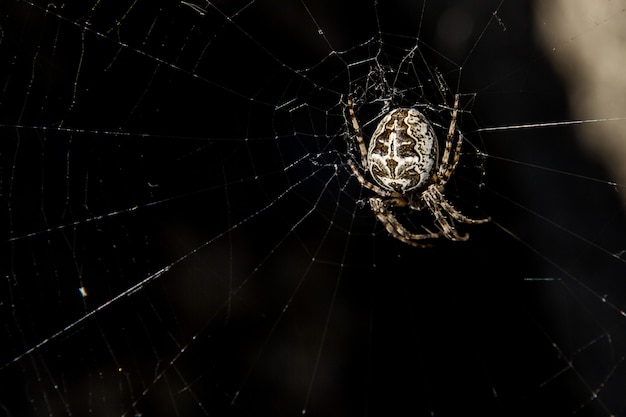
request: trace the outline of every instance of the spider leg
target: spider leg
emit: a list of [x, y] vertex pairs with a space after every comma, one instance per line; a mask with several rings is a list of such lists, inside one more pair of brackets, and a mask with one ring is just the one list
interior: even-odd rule
[[431, 185], [428, 190], [429, 194], [433, 196], [436, 201], [437, 201], [439, 206], [443, 208], [445, 212], [449, 214], [454, 220], [464, 223], [469, 224], [480, 224], [488, 222], [491, 220], [489, 217], [480, 219], [475, 219], [467, 216], [463, 214], [457, 209], [446, 199], [441, 190], [441, 187]]
[[469, 238], [469, 234], [460, 235], [457, 231], [454, 225], [454, 222], [449, 220], [448, 216], [445, 215], [449, 213], [437, 198], [427, 190], [423, 194], [424, 200], [429, 210], [435, 217], [435, 223], [441, 231], [441, 235], [445, 236], [448, 239], [454, 241], [465, 241]]
[[363, 167], [368, 167], [367, 155], [367, 151], [363, 134], [355, 114], [352, 100], [349, 97], [347, 100], [348, 106], [348, 110], [350, 115], [352, 126], [355, 132], [357, 142], [361, 156], [361, 162]]
[[445, 185], [455, 170], [459, 160], [463, 138], [460, 133], [456, 139], [456, 144], [454, 147], [456, 128], [456, 123], [458, 111], [459, 99], [458, 93], [455, 98], [449, 129], [446, 138], [444, 154], [438, 169], [437, 178], [437, 183], [440, 185]]
[[445, 199], [441, 201], [442, 208], [455, 220], [463, 223], [470, 224], [480, 224], [485, 223], [490, 221], [491, 219], [490, 217], [478, 219], [471, 218], [463, 214], [459, 211], [446, 200]]
[[458, 222], [469, 224], [478, 224], [488, 222], [490, 218], [478, 219], [473, 219], [463, 214], [455, 208], [452, 204], [448, 202], [438, 186], [432, 185], [422, 193], [422, 198], [431, 212], [435, 217], [435, 223], [440, 229], [445, 237], [454, 241], [464, 241], [469, 238], [469, 234], [460, 235], [456, 230], [454, 223], [454, 219]]
[[387, 232], [393, 237], [403, 242], [416, 247], [428, 247], [428, 244], [419, 243], [419, 241], [427, 239], [434, 239], [439, 237], [446, 232], [428, 233], [418, 234], [408, 231], [397, 219], [387, 207], [387, 204], [382, 199], [373, 197], [369, 200], [371, 208], [377, 218], [384, 226]]

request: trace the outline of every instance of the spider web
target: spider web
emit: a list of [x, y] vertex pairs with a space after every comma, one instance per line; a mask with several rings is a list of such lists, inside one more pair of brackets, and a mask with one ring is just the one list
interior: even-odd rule
[[[12, 0], [3, 2], [0, 24], [2, 246], [0, 409], [7, 415], [376, 415], [381, 414], [456, 415], [473, 411], [485, 415], [625, 415], [624, 262], [625, 235], [618, 151], [608, 165], [577, 138], [611, 136], [606, 129], [624, 126], [623, 108], [607, 97], [599, 114], [588, 115], [580, 88], [583, 78], [572, 77], [573, 51], [605, 43], [595, 38], [624, 25], [625, 13], [617, 2], [593, 1], [602, 10], [581, 24], [559, 29], [562, 16], [543, 5], [498, 0], [469, 5], [462, 1], [400, 2], [130, 1], [45, 2]], [[471, 236], [469, 242], [434, 241], [431, 248], [415, 249], [390, 237], [365, 204], [372, 193], [361, 187], [346, 162], [359, 160], [345, 108], [350, 96], [367, 139], [384, 113], [398, 106], [414, 106], [427, 115], [442, 139], [450, 123], [450, 111], [456, 94], [460, 99], [458, 127], [465, 139], [459, 167], [445, 189], [450, 202], [471, 217], [491, 216], [490, 224], [462, 226]], [[415, 232], [434, 228], [430, 215], [397, 209], [398, 219]]]

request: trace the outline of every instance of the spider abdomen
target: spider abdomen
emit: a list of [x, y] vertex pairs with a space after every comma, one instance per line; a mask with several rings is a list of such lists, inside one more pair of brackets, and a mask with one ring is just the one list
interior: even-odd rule
[[438, 144], [433, 128], [424, 115], [415, 109], [400, 108], [392, 111], [380, 121], [370, 141], [367, 155], [368, 169], [374, 179], [382, 188], [403, 194], [408, 191], [425, 187], [431, 182], [437, 166], [438, 152]]

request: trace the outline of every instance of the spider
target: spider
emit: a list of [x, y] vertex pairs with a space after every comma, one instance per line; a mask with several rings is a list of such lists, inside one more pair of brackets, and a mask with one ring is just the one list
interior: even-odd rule
[[[427, 247], [421, 241], [443, 237], [453, 241], [464, 241], [470, 238], [468, 234], [458, 234], [454, 223], [478, 224], [488, 222], [490, 218], [476, 219], [468, 217], [455, 208], [444, 196], [444, 187], [454, 172], [458, 162], [462, 143], [462, 134], [455, 135], [459, 98], [456, 94], [442, 160], [438, 162], [439, 148], [435, 133], [427, 118], [414, 108], [398, 108], [386, 114], [374, 131], [367, 149], [363, 135], [354, 111], [352, 100], [348, 98], [348, 109], [357, 144], [360, 151], [362, 168], [369, 172], [375, 183], [370, 182], [357, 167], [353, 160], [347, 162], [361, 185], [377, 194], [369, 199], [369, 204], [373, 212], [391, 236], [407, 244], [418, 247]], [[400, 223], [391, 210], [394, 207], [406, 207], [418, 211], [426, 208], [434, 217], [434, 224], [438, 231], [432, 232], [425, 228], [426, 233], [413, 233]]]

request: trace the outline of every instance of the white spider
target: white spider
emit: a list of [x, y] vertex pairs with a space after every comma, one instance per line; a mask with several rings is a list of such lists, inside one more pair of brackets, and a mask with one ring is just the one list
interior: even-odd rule
[[[462, 143], [462, 135], [459, 134], [455, 144], [456, 123], [459, 99], [456, 94], [442, 160], [438, 162], [438, 142], [433, 129], [427, 118], [417, 110], [409, 108], [398, 108], [388, 113], [379, 123], [366, 150], [365, 141], [354, 111], [352, 100], [348, 98], [348, 109], [361, 157], [362, 168], [369, 172], [377, 184], [368, 181], [351, 159], [348, 163], [360, 183], [378, 195], [369, 199], [371, 209], [390, 235], [403, 242], [418, 247], [428, 246], [418, 242], [428, 239], [443, 237], [453, 241], [463, 241], [468, 239], [468, 234], [460, 235], [455, 228], [455, 222], [471, 224], [485, 223], [490, 219], [472, 219], [459, 212], [444, 196], [444, 186], [454, 172], [458, 162]], [[393, 207], [407, 207], [417, 211], [426, 208], [434, 217], [434, 225], [438, 228], [437, 232], [417, 233], [412, 233], [401, 224], [390, 210]]]

